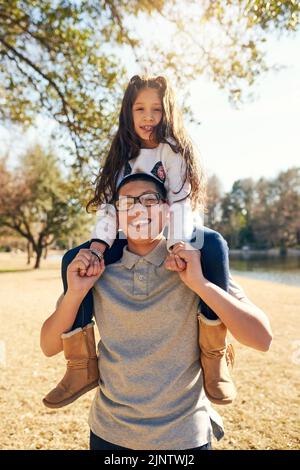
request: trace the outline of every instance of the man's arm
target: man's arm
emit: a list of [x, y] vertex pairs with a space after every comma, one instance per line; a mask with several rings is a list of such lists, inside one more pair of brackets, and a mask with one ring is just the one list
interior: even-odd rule
[[201, 298], [218, 316], [235, 338], [241, 343], [245, 345], [261, 351], [268, 351], [272, 340], [272, 332], [268, 318], [264, 312], [246, 298], [240, 300], [216, 285], [207, 280], [203, 275], [200, 260], [200, 252], [197, 250], [189, 250], [185, 249], [186, 244], [180, 245], [173, 249], [172, 255], [169, 255], [171, 259], [170, 263], [179, 263], [177, 267], [182, 268], [180, 264], [180, 258], [184, 260], [187, 268], [182, 271], [178, 269], [179, 275], [183, 282]]
[[206, 280], [199, 279], [199, 285], [193, 289], [201, 298], [218, 316], [235, 338], [241, 343], [245, 345], [261, 351], [268, 351], [272, 340], [272, 334], [269, 321], [265, 313], [254, 304], [249, 301], [238, 299], [218, 286]]
[[79, 307], [84, 296], [80, 295], [75, 296], [73, 293], [68, 290], [54, 312], [44, 323], [41, 330], [40, 339], [40, 345], [43, 352], [46, 356], [50, 357], [56, 354], [63, 350], [61, 335], [70, 330], [75, 320]]
[[[52, 356], [62, 351], [62, 343], [61, 334], [70, 330], [74, 322], [80, 305], [85, 296], [102, 274], [105, 268], [103, 258], [100, 263], [93, 260], [93, 270], [88, 276], [86, 273], [91, 261], [92, 256], [89, 250], [82, 249], [70, 264], [67, 271], [68, 289], [55, 311], [44, 323], [41, 329], [40, 338], [40, 345], [43, 352], [46, 356]], [[84, 272], [84, 277], [79, 273]]]

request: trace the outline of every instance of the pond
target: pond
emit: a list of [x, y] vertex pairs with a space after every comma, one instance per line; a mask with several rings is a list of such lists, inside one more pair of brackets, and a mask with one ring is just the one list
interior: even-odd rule
[[251, 277], [257, 279], [263, 279], [286, 284], [300, 286], [300, 256], [289, 256], [285, 257], [264, 255], [236, 254], [230, 254], [230, 268], [231, 272], [241, 276]]

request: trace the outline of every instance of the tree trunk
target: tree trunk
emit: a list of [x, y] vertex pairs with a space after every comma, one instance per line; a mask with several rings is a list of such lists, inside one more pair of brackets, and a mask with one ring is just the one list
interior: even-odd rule
[[34, 269], [36, 269], [40, 268], [40, 263], [42, 255], [43, 248], [40, 246], [39, 245], [35, 251], [36, 253], [36, 257]]
[[32, 246], [30, 241], [28, 241], [27, 244], [27, 265], [29, 265], [31, 261], [32, 253]]

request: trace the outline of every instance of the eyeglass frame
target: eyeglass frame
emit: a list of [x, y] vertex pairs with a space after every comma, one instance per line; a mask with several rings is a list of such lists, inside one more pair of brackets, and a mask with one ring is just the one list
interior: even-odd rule
[[[120, 212], [128, 212], [138, 201], [144, 208], [155, 206], [159, 204], [161, 202], [159, 201], [166, 202], [166, 199], [163, 198], [159, 192], [151, 192], [147, 191], [137, 196], [122, 196], [124, 197], [133, 199], [133, 203], [129, 208], [121, 210], [117, 207], [117, 203], [119, 199], [115, 200], [114, 205], [117, 211]], [[143, 205], [140, 199], [141, 197], [145, 195], [149, 195], [150, 194], [156, 196], [157, 203], [147, 206]]]

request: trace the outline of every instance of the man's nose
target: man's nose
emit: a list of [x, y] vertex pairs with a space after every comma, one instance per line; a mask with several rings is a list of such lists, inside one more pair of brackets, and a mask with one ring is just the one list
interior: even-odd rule
[[142, 214], [147, 213], [147, 208], [142, 205], [142, 204], [138, 202], [136, 203], [135, 203], [133, 207], [129, 209], [128, 214], [130, 216], [134, 216]]

